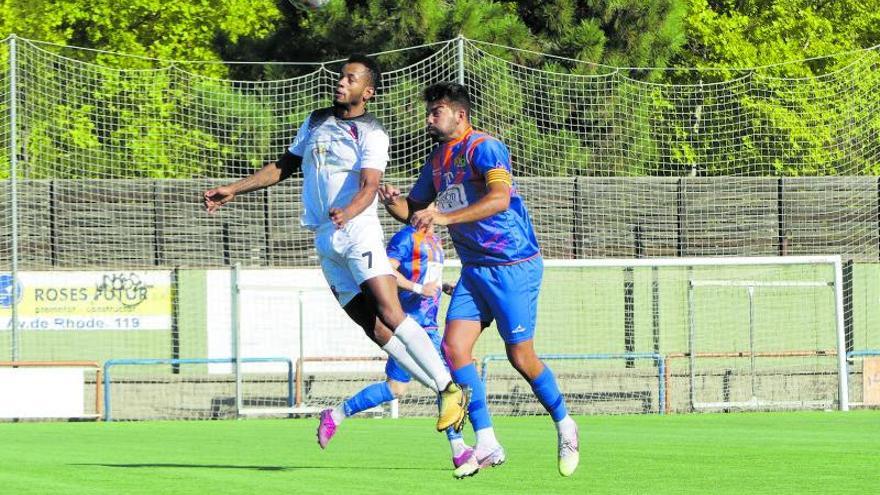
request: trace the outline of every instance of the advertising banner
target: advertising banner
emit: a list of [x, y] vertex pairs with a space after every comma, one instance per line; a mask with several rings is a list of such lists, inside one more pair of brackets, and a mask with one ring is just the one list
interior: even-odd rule
[[172, 322], [171, 272], [167, 270], [145, 271], [121, 271], [39, 271], [18, 273], [18, 283], [14, 285], [10, 274], [0, 274], [0, 329], [9, 329], [12, 324], [12, 302], [18, 300], [18, 321], [20, 330], [49, 331], [134, 330], [169, 330]]

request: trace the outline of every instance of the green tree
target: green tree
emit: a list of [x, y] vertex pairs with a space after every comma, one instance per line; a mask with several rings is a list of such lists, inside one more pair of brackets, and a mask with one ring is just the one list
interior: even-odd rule
[[[682, 114], [693, 115], [697, 108], [722, 108], [741, 117], [730, 146], [722, 148], [707, 140], [710, 136], [689, 139], [700, 142], [697, 161], [704, 163], [750, 163], [740, 173], [765, 175], [880, 174], [880, 164], [857, 143], [871, 142], [880, 130], [880, 118], [865, 110], [880, 103], [875, 86], [875, 65], [880, 59], [875, 51], [859, 50], [880, 44], [880, 1], [847, 0], [820, 2], [801, 0], [777, 0], [724, 1], [691, 0], [686, 20], [688, 45], [676, 61], [677, 65], [700, 69], [681, 73], [675, 78], [678, 82], [725, 81], [748, 76], [751, 88], [722, 106], [714, 105], [712, 100], [699, 97]], [[717, 112], [706, 112], [705, 128], [720, 128]], [[713, 173], [732, 173], [729, 166]], [[687, 125], [677, 125], [686, 132]], [[721, 150], [729, 156], [718, 156]]]
[[[817, 2], [813, 0], [724, 0], [711, 2], [707, 0], [690, 0], [689, 11], [685, 19], [688, 43], [678, 63], [692, 67], [755, 67], [779, 64], [765, 69], [766, 73], [777, 76], [802, 77], [824, 73], [848, 62], [848, 57], [829, 56], [880, 44], [880, 3], [876, 0], [838, 0], [831, 2]], [[824, 57], [817, 60], [808, 60], [816, 57]], [[718, 73], [726, 77], [729, 73]]]
[[[230, 168], [252, 166], [259, 155], [243, 157], [243, 151], [266, 148], [267, 132], [258, 133], [254, 128], [271, 126], [272, 116], [261, 110], [259, 96], [229, 87], [214, 88], [213, 100], [204, 103], [208, 108], [213, 101], [222, 100], [218, 114], [229, 120], [230, 126], [243, 122], [232, 132], [222, 125], [200, 126], [187, 117], [187, 90], [198, 98], [206, 92], [186, 77], [193, 72], [216, 79], [228, 76], [225, 63], [186, 64], [184, 73], [170, 67], [168, 60], [221, 61], [220, 47], [247, 37], [263, 37], [274, 31], [282, 17], [274, 0], [241, 0], [166, 2], [155, 0], [132, 0], [124, 3], [108, 0], [53, 2], [25, 0], [5, 0], [0, 3], [0, 35], [16, 34], [22, 37], [53, 43], [95, 49], [91, 52], [44, 44], [17, 43], [20, 55], [17, 67], [22, 118], [16, 131], [22, 147], [20, 171], [28, 178], [119, 177], [187, 177], [223, 171], [217, 162], [199, 163], [191, 158], [202, 154], [215, 155]], [[56, 58], [55, 53], [96, 64], [92, 65]]]
[[[1, 0], [0, 5], [0, 37], [16, 34], [21, 37], [55, 43], [168, 60], [220, 60], [217, 45], [222, 42], [235, 42], [244, 37], [265, 37], [275, 30], [282, 17], [274, 0], [192, 0], [177, 2], [168, 2], [160, 0], [72, 0], [52, 2], [37, 0]], [[124, 67], [149, 66], [152, 62], [126, 58], [122, 63]], [[94, 59], [105, 62], [119, 61], [112, 54], [94, 53]], [[214, 67], [213, 72], [223, 74], [221, 65]]]
[[[541, 46], [520, 19], [514, 3], [491, 0], [451, 0], [447, 1], [427, 0], [331, 0], [321, 9], [306, 11], [279, 4], [285, 18], [276, 32], [263, 39], [242, 40], [239, 44], [225, 46], [227, 58], [244, 60], [309, 61], [317, 62], [343, 59], [353, 52], [369, 53], [392, 52], [382, 56], [379, 62], [390, 67], [399, 67], [418, 62], [435, 51], [436, 47], [400, 50], [453, 39], [460, 34], [468, 38], [531, 50], [538, 50]], [[264, 79], [299, 75], [314, 68], [306, 67], [251, 67], [237, 67], [237, 77], [251, 79]], [[503, 56], [513, 58], [511, 52], [505, 51]]]
[[[619, 67], [666, 67], [685, 44], [684, 19], [687, 12], [687, 4], [682, 0], [663, 0], [648, 2], [637, 0], [519, 0], [516, 4], [521, 17], [532, 32], [541, 39], [543, 51], [579, 60]], [[590, 70], [588, 65], [577, 65], [575, 71], [582, 72]], [[663, 73], [653, 73], [650, 77], [659, 78]]]

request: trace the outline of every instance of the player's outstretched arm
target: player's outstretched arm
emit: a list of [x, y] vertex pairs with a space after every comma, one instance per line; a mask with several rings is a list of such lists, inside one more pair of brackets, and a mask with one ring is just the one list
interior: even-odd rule
[[408, 197], [404, 199], [398, 189], [388, 184], [382, 184], [378, 192], [380, 200], [390, 215], [401, 223], [409, 223], [413, 213], [427, 208], [430, 204], [415, 201]]
[[385, 206], [387, 212], [395, 219], [402, 223], [406, 223], [409, 215], [409, 210], [407, 202], [402, 197], [399, 189], [389, 184], [385, 183], [380, 185], [378, 192], [379, 201]]
[[203, 195], [206, 208], [209, 213], [213, 213], [225, 204], [231, 201], [239, 194], [249, 192], [271, 186], [290, 176], [301, 167], [301, 157], [294, 155], [287, 150], [284, 155], [276, 161], [268, 163], [256, 172], [240, 180], [230, 184], [206, 190]]
[[426, 228], [432, 225], [446, 225], [472, 222], [484, 219], [508, 209], [510, 202], [510, 186], [503, 182], [492, 182], [487, 185], [488, 193], [473, 204], [461, 209], [446, 213], [442, 213], [433, 208], [427, 208], [412, 214], [411, 224], [418, 229]]

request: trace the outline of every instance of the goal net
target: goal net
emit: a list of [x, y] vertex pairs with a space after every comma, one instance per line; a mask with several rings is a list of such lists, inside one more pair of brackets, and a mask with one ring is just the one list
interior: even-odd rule
[[[705, 84], [660, 84], [629, 78], [627, 72], [460, 39], [427, 47], [414, 47], [428, 55], [402, 68], [393, 53], [378, 56], [388, 66], [378, 96], [369, 106], [390, 133], [391, 153], [386, 175], [407, 188], [433, 144], [424, 129], [421, 90], [429, 83], [460, 80], [473, 91], [475, 126], [499, 136], [511, 149], [515, 176], [527, 202], [546, 258], [804, 255], [834, 253], [859, 261], [880, 260], [876, 222], [880, 145], [877, 141], [880, 75], [877, 50], [864, 50], [840, 61], [830, 73], [802, 79], [778, 78], [772, 71], [757, 69], [732, 78], [694, 72], [690, 77]], [[266, 191], [245, 195], [213, 216], [205, 215], [197, 198], [204, 189], [247, 174], [283, 152], [310, 111], [329, 104], [340, 62], [257, 66], [268, 75], [287, 74], [291, 77], [246, 81], [232, 79], [236, 65], [146, 60], [119, 54], [103, 54], [18, 39], [0, 43], [5, 63], [0, 64], [0, 127], [0, 163], [9, 179], [4, 190], [0, 260], [11, 260], [15, 232], [15, 252], [21, 269], [101, 267], [227, 267], [236, 262], [258, 266], [315, 266], [308, 232], [298, 227], [300, 182], [292, 179]], [[19, 153], [9, 153], [14, 139]]]
[[[845, 367], [838, 351], [843, 344], [840, 290], [840, 259], [835, 257], [794, 257], [786, 258], [720, 258], [636, 260], [547, 260], [539, 308], [536, 350], [558, 377], [572, 413], [656, 413], [720, 410], [765, 410], [817, 408], [846, 408]], [[239, 414], [285, 414], [308, 413], [338, 404], [367, 385], [384, 379], [382, 354], [344, 314], [316, 270], [240, 270], [231, 301], [238, 335], [216, 332], [221, 346], [238, 346], [227, 353], [246, 359], [278, 358], [277, 362], [243, 362], [239, 379]], [[507, 362], [503, 344], [493, 325], [483, 333], [474, 354], [486, 383], [489, 405], [497, 415], [543, 414], [528, 385]], [[401, 415], [433, 415], [436, 410], [433, 395], [414, 382], [398, 403]], [[229, 361], [207, 372], [216, 372], [232, 386], [235, 370]], [[286, 403], [290, 381], [284, 359], [295, 363], [292, 407]], [[446, 270], [446, 280], [456, 281], [458, 269], [454, 262]]]
[[[692, 259], [547, 261], [539, 311], [535, 348], [559, 378], [571, 410], [580, 413], [655, 413], [721, 410], [773, 410], [795, 408], [847, 408], [845, 359], [838, 352], [844, 346], [839, 258], [702, 258]], [[534, 414], [543, 412], [526, 384], [506, 362], [502, 341], [488, 329], [477, 344], [491, 404], [499, 413]]]

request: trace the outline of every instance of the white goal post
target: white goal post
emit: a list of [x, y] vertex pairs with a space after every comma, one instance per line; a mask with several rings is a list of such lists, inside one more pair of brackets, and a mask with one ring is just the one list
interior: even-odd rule
[[[573, 411], [580, 414], [663, 413], [714, 410], [830, 408], [848, 410], [842, 288], [842, 264], [839, 256], [741, 257], [646, 259], [546, 260], [535, 347], [556, 373]], [[238, 356], [245, 362], [235, 369], [237, 414], [308, 414], [336, 404], [370, 383], [384, 379], [380, 351], [340, 309], [316, 268], [296, 272], [273, 269], [240, 269], [232, 272], [232, 312], [239, 327], [231, 334], [233, 363]], [[504, 359], [504, 347], [493, 327], [484, 332], [473, 354], [482, 368], [493, 413], [504, 415], [543, 414], [540, 405], [522, 388], [526, 385]], [[278, 399], [289, 386], [278, 363], [247, 363], [248, 359], [284, 356], [295, 363], [295, 404], [284, 407]], [[415, 385], [400, 402], [401, 415], [432, 415], [434, 398]], [[444, 279], [454, 283], [461, 263], [449, 260]], [[449, 299], [444, 297], [441, 322]]]
[[[755, 347], [755, 301], [757, 289], [793, 289], [797, 288], [810, 289], [830, 287], [835, 290], [836, 282], [784, 281], [722, 280], [695, 280], [689, 282], [688, 300], [689, 326], [689, 350], [686, 356], [689, 360], [692, 384], [696, 381], [696, 357], [733, 358], [747, 358], [749, 362], [750, 384], [751, 397], [744, 401], [734, 401], [698, 402], [695, 395], [696, 386], [691, 386], [690, 400], [692, 409], [696, 410], [701, 409], [713, 410], [738, 408], [743, 409], [755, 409], [763, 407], [795, 407], [806, 404], [799, 402], [783, 401], [775, 402], [759, 399], [757, 391], [757, 359], [762, 358], [784, 358], [807, 357], [825, 355], [844, 355], [841, 351], [819, 349], [806, 351], [787, 350], [772, 352], [756, 352]], [[696, 326], [694, 322], [694, 291], [698, 288], [735, 288], [744, 289], [748, 297], [748, 350], [730, 353], [700, 353], [696, 345]], [[843, 388], [839, 388], [838, 394], [847, 394], [847, 385], [846, 374], [839, 381]], [[816, 401], [814, 405], [831, 406], [827, 401]], [[845, 400], [840, 407], [848, 407]], [[839, 330], [838, 335], [844, 335]]]
[[[254, 269], [246, 270], [236, 264], [230, 272], [232, 364], [235, 381], [235, 411], [238, 416], [301, 415], [315, 414], [333, 403], [326, 401], [312, 402], [307, 395], [314, 383], [305, 374], [325, 373], [351, 385], [331, 394], [333, 401], [338, 401], [355, 392], [360, 383], [355, 375], [366, 372], [376, 380], [386, 357], [348, 317], [338, 303], [318, 270], [304, 269], [290, 271]], [[284, 369], [276, 363], [248, 363], [248, 360], [263, 358], [263, 354], [280, 355], [295, 364], [287, 386], [294, 391], [291, 404], [278, 405], [277, 396], [285, 390], [278, 385], [284, 380]], [[390, 406], [392, 417], [396, 417], [396, 403]]]
[[[636, 396], [633, 389], [649, 391], [659, 399], [643, 412], [762, 409], [829, 408], [849, 409], [844, 322], [842, 259], [838, 256], [786, 256], [568, 260], [545, 260], [545, 279], [540, 302], [536, 349], [550, 360], [564, 352], [567, 361], [547, 363], [562, 370], [561, 388], [569, 395], [583, 398], [586, 411], [615, 412], [626, 409], [594, 407], [596, 403]], [[637, 334], [646, 327], [653, 327], [653, 345], [646, 336], [634, 336], [630, 347], [620, 349], [616, 326]], [[648, 373], [640, 380], [629, 377], [616, 360], [636, 374], [638, 369], [654, 366], [666, 375], [660, 386], [653, 386], [659, 377]], [[599, 390], [577, 382], [589, 376], [594, 381], [604, 380], [609, 384]], [[547, 337], [556, 327], [570, 326], [569, 338]], [[499, 348], [485, 363], [493, 363], [505, 353]], [[490, 390], [495, 371], [483, 372]], [[596, 290], [580, 280], [601, 280]], [[635, 361], [640, 352], [652, 354], [652, 359]], [[624, 296], [609, 292], [622, 283]], [[756, 397], [755, 390], [762, 387], [767, 399]], [[516, 387], [515, 375], [507, 387]], [[621, 316], [611, 317], [606, 314], [623, 312]], [[608, 363], [603, 370], [599, 356]], [[611, 385], [628, 380], [627, 385]], [[565, 320], [582, 321], [576, 325]], [[461, 266], [456, 260], [448, 265]]]

